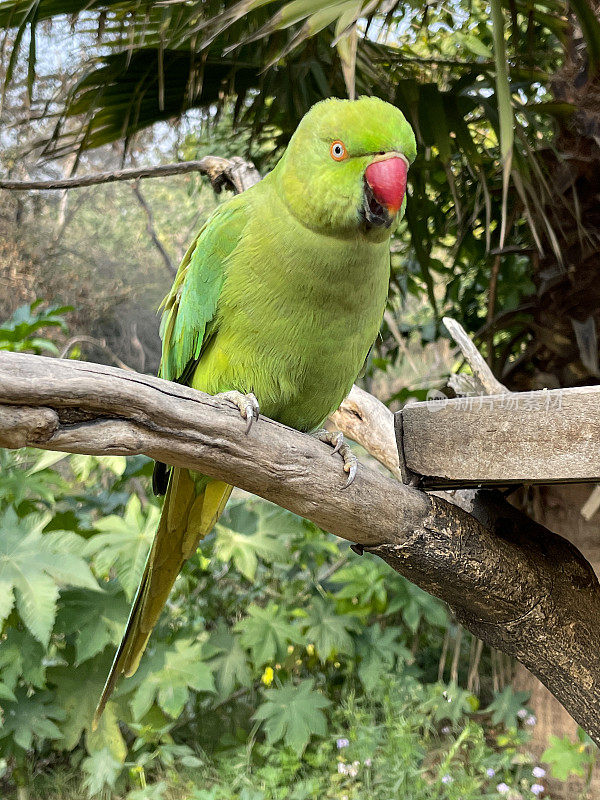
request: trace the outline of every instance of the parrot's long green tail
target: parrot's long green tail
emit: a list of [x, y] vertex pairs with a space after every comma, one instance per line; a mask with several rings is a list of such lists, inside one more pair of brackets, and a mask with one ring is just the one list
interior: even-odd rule
[[114, 659], [95, 713], [94, 722], [95, 727], [121, 674], [129, 676], [136, 671], [150, 635], [158, 619], [177, 576], [186, 560], [194, 553], [199, 541], [211, 531], [224, 509], [234, 487], [223, 482], [206, 478], [195, 482], [187, 469], [172, 469], [172, 471], [159, 524], [130, 613], [124, 634]]

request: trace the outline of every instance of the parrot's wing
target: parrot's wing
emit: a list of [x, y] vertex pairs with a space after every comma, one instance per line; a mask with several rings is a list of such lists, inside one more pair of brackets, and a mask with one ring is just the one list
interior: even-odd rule
[[[134, 672], [175, 580], [184, 562], [195, 550], [198, 540], [210, 531], [228, 499], [232, 487], [219, 481], [203, 480], [195, 483], [188, 470], [174, 469], [173, 479], [169, 482], [170, 467], [156, 463], [153, 485], [167, 495], [158, 528], [130, 614], [127, 624], [96, 710], [94, 721], [95, 726], [121, 674]], [[162, 322], [163, 350], [160, 375], [167, 379], [189, 383], [206, 342], [215, 332], [215, 316], [229, 256], [239, 243], [248, 217], [247, 203], [239, 196], [220, 206], [203, 227], [187, 252], [180, 266], [172, 288], [163, 303], [164, 311]]]
[[[159, 377], [185, 384], [190, 383], [203, 350], [216, 331], [215, 317], [225, 273], [227, 259], [239, 243], [248, 218], [248, 201], [245, 193], [221, 205], [206, 222], [189, 248], [180, 265], [171, 290], [162, 302], [163, 314], [161, 322], [162, 354]], [[164, 495], [167, 491], [170, 469], [164, 463], [156, 462], [153, 474], [153, 490], [156, 495]]]
[[159, 376], [169, 380], [188, 384], [193, 375], [195, 365], [207, 343], [215, 332], [215, 316], [226, 269], [226, 261], [239, 242], [248, 217], [246, 198], [240, 195], [221, 205], [207, 221], [186, 253], [180, 265], [171, 290], [162, 302], [163, 314], [161, 322], [162, 354]]

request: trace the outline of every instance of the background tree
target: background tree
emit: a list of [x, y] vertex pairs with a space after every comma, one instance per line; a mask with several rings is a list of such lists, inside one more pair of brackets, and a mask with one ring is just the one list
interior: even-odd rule
[[[324, 96], [374, 92], [405, 109], [417, 133], [420, 154], [410, 174], [411, 199], [405, 224], [394, 246], [390, 310], [368, 380], [384, 390], [391, 404], [424, 394], [432, 381], [417, 389], [393, 382], [395, 364], [406, 359], [411, 340], [432, 341], [439, 337], [442, 312], [456, 317], [473, 333], [499, 378], [513, 389], [579, 385], [598, 381], [599, 284], [597, 279], [598, 237], [598, 63], [600, 55], [598, 8], [593, 2], [554, 3], [508, 2], [502, 7], [475, 2], [420, 6], [396, 3], [258, 3], [80, 4], [43, 0], [35, 4], [7, 0], [0, 5], [0, 24], [7, 28], [6, 103], [17, 83], [23, 96], [30, 95], [32, 117], [52, 101], [53, 124], [35, 131], [44, 157], [73, 157], [72, 168], [93, 167], [92, 149], [123, 143], [112, 155], [114, 162], [140, 157], [149, 126], [168, 120], [192, 118], [217, 141], [228, 140], [230, 120], [243, 135], [243, 146], [263, 171], [269, 167], [308, 106]], [[73, 42], [85, 44], [83, 60], [57, 83], [36, 79], [36, 61], [46, 22], [81, 12], [73, 20]], [[552, 489], [552, 504], [540, 489], [525, 499], [549, 527], [561, 527], [561, 517], [570, 520], [562, 531], [587, 552], [573, 523], [581, 503], [581, 490]], [[171, 151], [190, 158], [202, 149], [197, 136], [186, 136]], [[154, 329], [137, 330], [152, 368]], [[505, 63], [510, 107], [502, 90]], [[387, 382], [374, 369], [388, 366]], [[125, 227], [117, 253], [121, 252], [129, 232]]]

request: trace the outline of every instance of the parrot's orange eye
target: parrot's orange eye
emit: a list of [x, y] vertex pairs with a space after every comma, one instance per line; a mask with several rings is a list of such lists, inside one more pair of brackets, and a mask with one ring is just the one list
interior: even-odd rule
[[337, 140], [332, 143], [330, 148], [330, 152], [331, 156], [334, 160], [339, 161], [344, 160], [348, 155], [345, 145], [341, 141]]

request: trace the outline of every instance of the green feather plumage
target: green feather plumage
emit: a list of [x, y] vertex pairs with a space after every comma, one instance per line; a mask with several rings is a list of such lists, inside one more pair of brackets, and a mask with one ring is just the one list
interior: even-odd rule
[[[390, 269], [389, 248], [390, 228], [365, 228], [360, 219], [365, 169], [379, 153], [400, 152], [411, 162], [416, 152], [413, 132], [399, 110], [376, 98], [361, 98], [357, 101], [326, 100], [313, 107], [301, 122], [285, 153], [273, 171], [255, 186], [221, 205], [205, 224], [183, 259], [171, 290], [163, 302], [161, 376], [172, 381], [185, 377], [193, 387], [211, 394], [232, 390], [256, 394], [262, 414], [305, 432], [318, 427], [348, 394], [378, 333], [386, 301]], [[224, 506], [231, 487], [200, 476], [185, 479], [177, 469], [172, 474], [161, 522], [122, 645], [117, 654], [99, 708], [101, 712], [119, 673], [134, 670], [157, 615], [155, 596], [163, 598], [175, 579], [185, 555], [194, 550], [198, 539], [207, 534]], [[331, 158], [330, 147], [335, 139], [343, 141], [350, 157], [338, 163]]]

